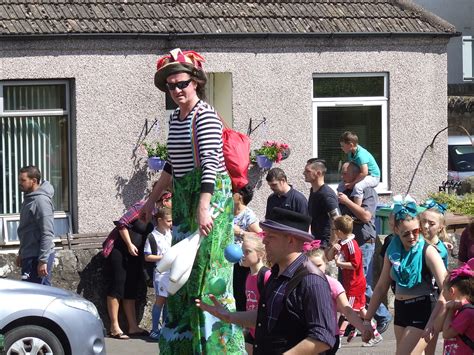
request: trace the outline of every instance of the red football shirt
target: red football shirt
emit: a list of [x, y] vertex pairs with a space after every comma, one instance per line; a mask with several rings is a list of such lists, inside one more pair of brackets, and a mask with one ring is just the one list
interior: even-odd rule
[[347, 296], [360, 296], [365, 293], [366, 287], [366, 282], [363, 270], [362, 254], [358, 244], [353, 235], [351, 235], [348, 239], [339, 241], [341, 248], [340, 254], [341, 258], [341, 261], [350, 262], [354, 268], [354, 270], [346, 269], [342, 269], [342, 283], [346, 292]]

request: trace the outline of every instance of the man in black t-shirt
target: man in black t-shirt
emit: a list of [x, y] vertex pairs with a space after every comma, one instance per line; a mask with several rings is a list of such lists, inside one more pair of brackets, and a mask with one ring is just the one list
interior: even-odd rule
[[336, 194], [329, 186], [325, 184], [325, 174], [327, 170], [326, 164], [323, 159], [313, 158], [308, 160], [303, 174], [305, 178], [305, 181], [311, 183], [311, 188], [308, 203], [308, 214], [312, 217], [311, 230], [312, 235], [318, 240], [321, 240], [321, 247], [326, 248], [330, 242], [331, 232], [331, 216], [336, 216], [340, 214], [338, 208], [338, 200]]
[[267, 173], [266, 180], [270, 188], [274, 192], [268, 197], [267, 201], [265, 217], [267, 220], [270, 216], [273, 208], [278, 207], [282, 208], [303, 214], [308, 216], [308, 204], [305, 196], [288, 184], [286, 175], [282, 169], [278, 168], [273, 168]]

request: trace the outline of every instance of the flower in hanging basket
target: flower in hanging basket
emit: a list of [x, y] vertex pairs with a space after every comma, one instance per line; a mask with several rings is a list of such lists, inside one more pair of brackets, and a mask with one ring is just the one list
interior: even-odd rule
[[264, 156], [272, 162], [278, 163], [282, 160], [287, 158], [289, 155], [290, 149], [288, 144], [276, 142], [277, 141], [266, 141], [262, 146], [254, 151], [256, 156], [260, 155]]
[[142, 142], [141, 148], [148, 156], [148, 166], [150, 169], [159, 171], [162, 170], [165, 164], [168, 157], [168, 153], [166, 144], [161, 144], [158, 142], [152, 143], [148, 143]]
[[149, 143], [143, 142], [142, 145], [146, 152], [149, 158], [153, 157], [157, 157], [163, 160], [167, 160], [168, 156], [168, 152], [166, 144], [162, 144], [158, 142], [153, 143]]

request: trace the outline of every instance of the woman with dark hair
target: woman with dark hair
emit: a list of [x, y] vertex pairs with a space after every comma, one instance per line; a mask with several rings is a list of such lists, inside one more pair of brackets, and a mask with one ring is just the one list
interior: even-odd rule
[[[202, 66], [204, 59], [201, 55], [193, 51], [181, 51], [178, 47], [158, 60], [154, 83], [161, 91], [168, 92], [178, 107], [170, 116], [167, 145], [169, 157], [161, 175], [141, 213], [142, 218], [150, 220], [154, 202], [158, 200], [164, 189], [173, 184], [173, 198], [172, 211], [173, 217], [172, 240], [173, 245], [189, 236], [197, 230], [203, 238], [196, 256], [189, 279], [179, 291], [168, 298], [168, 313], [161, 331], [159, 346], [160, 354], [242, 354], [244, 350], [243, 334], [240, 328], [218, 320], [194, 306], [194, 298], [202, 298], [208, 302], [211, 293], [225, 302], [230, 309], [235, 309], [235, 303], [232, 291], [232, 265], [224, 257], [224, 248], [233, 242], [233, 205], [231, 180], [226, 171], [222, 148], [222, 135], [223, 125], [214, 108], [202, 100], [207, 78]], [[211, 207], [217, 208], [220, 212], [214, 219]]]
[[[258, 219], [253, 211], [247, 205], [253, 199], [253, 190], [248, 184], [233, 194], [234, 204], [234, 236], [235, 240], [238, 244], [242, 244], [244, 235], [251, 233], [257, 233], [261, 232]], [[250, 269], [242, 266], [238, 263], [234, 264], [233, 283], [234, 296], [236, 301], [236, 305], [237, 311], [246, 311], [245, 282]]]
[[[154, 228], [151, 223], [145, 223], [138, 219], [139, 212], [145, 201], [138, 201], [130, 207], [124, 215], [119, 220], [114, 222], [116, 226], [110, 234], [116, 234], [116, 238], [110, 253], [106, 258], [105, 268], [104, 270], [107, 283], [107, 306], [110, 323], [110, 336], [113, 338], [126, 340], [131, 336], [143, 336], [148, 335], [147, 331], [140, 328], [137, 322], [136, 311], [135, 306], [140, 283], [144, 283], [142, 258], [143, 260], [143, 250], [146, 237]], [[120, 303], [122, 303], [128, 324], [128, 336], [120, 328], [118, 316]]]

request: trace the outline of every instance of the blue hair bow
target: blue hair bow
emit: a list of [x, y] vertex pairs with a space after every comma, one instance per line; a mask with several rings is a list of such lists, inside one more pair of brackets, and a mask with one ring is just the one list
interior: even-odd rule
[[393, 211], [395, 218], [397, 221], [402, 220], [406, 220], [407, 216], [416, 217], [418, 213], [416, 203], [412, 201], [408, 201], [403, 203], [396, 202], [393, 206]]
[[427, 200], [426, 200], [423, 206], [424, 207], [427, 209], [431, 209], [436, 208], [440, 213], [444, 215], [446, 213], [447, 209], [447, 204], [441, 204], [437, 202], [433, 199], [429, 199]]

